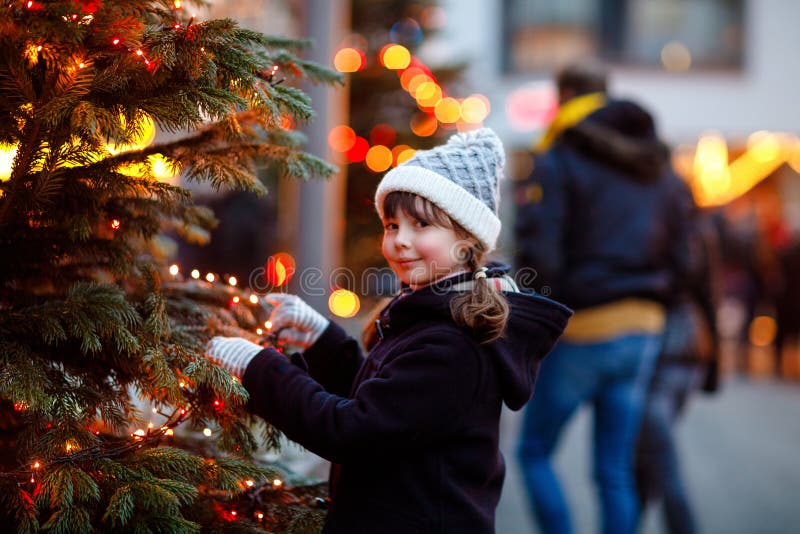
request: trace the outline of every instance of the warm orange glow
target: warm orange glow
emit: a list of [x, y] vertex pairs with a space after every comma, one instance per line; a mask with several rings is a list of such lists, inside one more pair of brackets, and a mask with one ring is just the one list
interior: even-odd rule
[[200, 274], [199, 270], [195, 269], [191, 271], [191, 277], [194, 279], [199, 279], [200, 275]]
[[283, 483], [282, 480], [278, 479], [274, 479], [273, 482], [273, 486], [274, 488], [278, 488], [282, 487]]
[[484, 121], [488, 115], [490, 110], [489, 100], [484, 95], [471, 95], [463, 100], [461, 103], [461, 116], [464, 121], [471, 124], [478, 124]]
[[212, 273], [207, 273], [206, 277], [205, 278], [208, 282], [212, 283], [214, 282], [216, 278], [214, 274]]
[[428, 137], [434, 134], [439, 126], [437, 120], [433, 117], [424, 113], [419, 113], [413, 116], [410, 123], [410, 128], [414, 134], [420, 137]]
[[767, 316], [759, 316], [754, 318], [749, 327], [749, 337], [751, 344], [761, 347], [768, 346], [774, 342], [777, 331], [777, 324], [774, 318]]
[[174, 264], [169, 267], [169, 273], [173, 276], [177, 276], [175, 275], [179, 274], [180, 270], [179, 266], [176, 264]]
[[345, 125], [340, 125], [331, 129], [328, 135], [328, 144], [334, 151], [341, 152], [346, 152], [352, 148], [356, 141], [356, 135], [353, 129]]
[[442, 98], [442, 90], [440, 86], [434, 82], [429, 81], [420, 84], [414, 96], [419, 106], [424, 107], [434, 107]]
[[365, 56], [363, 52], [354, 48], [347, 47], [341, 49], [335, 54], [334, 61], [334, 67], [340, 72], [347, 73], [356, 72], [364, 68], [365, 64]]
[[17, 152], [18, 145], [13, 145], [2, 143], [0, 143], [0, 181], [5, 181], [9, 179], [11, 175], [13, 162]]
[[409, 88], [410, 83], [416, 76], [425, 74], [423, 70], [418, 67], [410, 67], [405, 69], [400, 76], [400, 83], [402, 88], [407, 91], [411, 92], [410, 87]]
[[455, 123], [461, 117], [461, 108], [459, 103], [455, 98], [447, 97], [438, 101], [435, 106], [434, 113], [437, 119], [441, 122], [447, 124]]
[[374, 172], [382, 172], [388, 169], [392, 164], [393, 159], [391, 150], [387, 147], [382, 145], [377, 145], [370, 148], [367, 153], [365, 162], [368, 168]]
[[360, 301], [357, 295], [350, 291], [343, 289], [337, 289], [330, 295], [328, 303], [330, 311], [339, 317], [348, 318], [355, 316], [358, 312], [360, 308]]
[[288, 283], [295, 271], [296, 265], [294, 258], [286, 252], [280, 252], [270, 256], [265, 267], [265, 275], [269, 283], [275, 287], [279, 287]]
[[407, 145], [401, 144], [396, 146], [392, 148], [393, 165], [397, 165], [408, 159], [408, 158], [401, 160], [399, 160], [400, 156], [405, 152], [411, 150], [413, 155], [414, 150]]
[[229, 285], [234, 286], [236, 286], [238, 282], [237, 278], [233, 276], [230, 276], [228, 280]]
[[381, 62], [387, 69], [396, 70], [405, 69], [410, 63], [411, 56], [407, 48], [398, 44], [393, 44], [385, 46], [380, 55]]
[[[136, 126], [137, 134], [130, 139], [129, 143], [125, 144], [110, 144], [106, 145], [106, 149], [113, 155], [129, 151], [140, 150], [148, 146], [154, 140], [156, 131], [154, 121], [148, 116], [144, 116]], [[121, 118], [122, 125], [125, 126], [125, 120]]]
[[416, 97], [416, 94], [421, 85], [427, 82], [433, 83], [433, 79], [428, 75], [423, 72], [415, 75], [409, 80], [407, 90], [412, 97]]
[[748, 137], [747, 145], [748, 149], [754, 159], [761, 163], [768, 163], [780, 157], [782, 149], [778, 136], [772, 133], [764, 131], [759, 131], [752, 134]]
[[248, 299], [251, 304], [258, 304], [258, 298], [255, 294], [251, 294]]
[[117, 230], [121, 227], [121, 224], [120, 220], [116, 219], [113, 219], [110, 224], [111, 229], [116, 231]]

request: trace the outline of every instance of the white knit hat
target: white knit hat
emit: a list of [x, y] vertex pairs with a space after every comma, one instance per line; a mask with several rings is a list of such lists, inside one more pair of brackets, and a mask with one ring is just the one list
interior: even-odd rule
[[497, 215], [499, 199], [499, 181], [502, 177], [505, 160], [505, 153], [501, 141], [490, 128], [482, 128], [477, 130], [456, 134], [450, 137], [446, 144], [426, 151], [417, 151], [413, 157], [387, 173], [379, 184], [375, 196], [375, 205], [379, 214], [383, 219], [383, 203], [389, 192], [400, 191], [414, 193], [428, 200], [444, 211], [484, 245], [488, 252], [494, 249], [502, 225]]

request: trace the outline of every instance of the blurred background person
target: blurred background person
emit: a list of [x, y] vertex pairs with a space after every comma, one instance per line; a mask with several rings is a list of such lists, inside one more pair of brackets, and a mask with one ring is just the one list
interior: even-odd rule
[[653, 117], [635, 102], [612, 99], [606, 93], [606, 73], [601, 67], [580, 65], [565, 68], [556, 76], [561, 108], [539, 143], [532, 174], [520, 186], [539, 190], [518, 208], [516, 224], [517, 268], [533, 268], [538, 274], [528, 287], [566, 303], [576, 311], [561, 340], [542, 364], [536, 391], [526, 410], [518, 453], [532, 508], [542, 530], [548, 533], [572, 532], [571, 516], [551, 461], [562, 428], [581, 404], [589, 403], [594, 410], [593, 471], [599, 491], [603, 532], [619, 534], [636, 531], [638, 504], [632, 464], [647, 389], [656, 360], [665, 318], [664, 305], [688, 260], [688, 219], [691, 207], [681, 182], [670, 169], [668, 149], [657, 139]]
[[678, 280], [680, 287], [675, 290], [676, 296], [669, 306], [661, 349], [649, 390], [637, 446], [635, 473], [642, 511], [651, 503], [661, 501], [666, 530], [672, 534], [690, 534], [697, 531], [693, 510], [681, 473], [678, 448], [673, 430], [675, 422], [684, 411], [691, 394], [698, 389], [711, 393], [717, 391], [719, 378], [719, 347], [716, 323], [716, 311], [719, 298], [719, 244], [716, 232], [709, 219], [699, 213], [693, 218], [691, 248], [692, 267], [687, 276]]

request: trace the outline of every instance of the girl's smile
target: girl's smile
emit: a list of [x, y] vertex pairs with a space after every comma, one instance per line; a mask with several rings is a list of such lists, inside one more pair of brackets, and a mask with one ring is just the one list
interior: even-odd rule
[[414, 288], [429, 284], [451, 273], [464, 268], [463, 263], [459, 259], [459, 251], [467, 244], [450, 228], [445, 228], [424, 222], [406, 214], [402, 210], [398, 210], [394, 217], [387, 217], [384, 221], [384, 231], [382, 251], [389, 265], [402, 282]]

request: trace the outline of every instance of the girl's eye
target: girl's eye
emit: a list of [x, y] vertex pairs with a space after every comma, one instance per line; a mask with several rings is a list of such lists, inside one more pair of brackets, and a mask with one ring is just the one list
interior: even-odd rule
[[415, 223], [416, 226], [420, 228], [424, 228], [430, 226], [430, 224], [424, 221], [418, 220]]
[[397, 224], [395, 223], [386, 223], [384, 226], [384, 230], [386, 231], [393, 230], [397, 229]]

